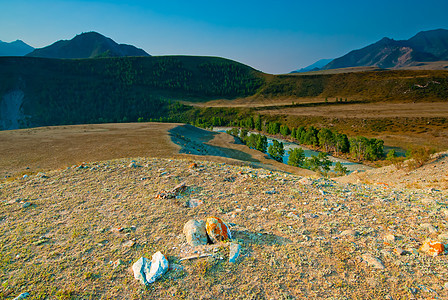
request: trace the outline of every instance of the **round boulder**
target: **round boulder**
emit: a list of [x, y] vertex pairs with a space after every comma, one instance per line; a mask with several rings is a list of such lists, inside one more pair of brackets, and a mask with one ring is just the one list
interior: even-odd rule
[[207, 243], [207, 236], [205, 222], [201, 220], [202, 221], [198, 221], [194, 219], [191, 219], [184, 225], [183, 232], [185, 234], [188, 244], [194, 247], [197, 246], [202, 245], [206, 245]]
[[213, 217], [208, 217], [206, 220], [206, 231], [208, 236], [213, 243], [217, 243], [221, 241], [225, 241], [231, 239], [231, 234], [229, 229], [227, 225], [220, 219], [212, 216]]

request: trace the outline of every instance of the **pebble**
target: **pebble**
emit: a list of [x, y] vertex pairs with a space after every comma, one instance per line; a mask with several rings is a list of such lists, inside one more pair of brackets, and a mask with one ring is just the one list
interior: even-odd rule
[[360, 234], [356, 231], [351, 229], [346, 230], [342, 231], [340, 235], [343, 236], [350, 236], [355, 237], [359, 235]]
[[22, 208], [26, 208], [32, 205], [31, 204], [30, 202], [25, 202], [22, 204]]
[[231, 263], [235, 263], [239, 256], [241, 247], [238, 243], [235, 243], [231, 242], [229, 248], [229, 262]]
[[124, 244], [123, 242], [123, 247], [131, 248], [132, 247], [135, 245], [135, 241], [131, 240], [126, 241]]
[[438, 231], [437, 230], [432, 224], [428, 223], [427, 223], [420, 224], [420, 228], [421, 226], [422, 228], [428, 230], [430, 233], [434, 233]]
[[387, 242], [393, 242], [397, 239], [396, 238], [393, 234], [388, 234], [384, 236], [383, 240]]
[[113, 270], [114, 269], [115, 269], [120, 266], [124, 264], [124, 262], [120, 259], [117, 260], [112, 263]]
[[366, 253], [361, 256], [361, 257], [368, 265], [374, 268], [379, 269], [385, 269], [385, 267], [381, 260], [368, 253]]
[[188, 201], [188, 207], [193, 208], [197, 207], [203, 204], [204, 202], [202, 200], [194, 198], [193, 198]]

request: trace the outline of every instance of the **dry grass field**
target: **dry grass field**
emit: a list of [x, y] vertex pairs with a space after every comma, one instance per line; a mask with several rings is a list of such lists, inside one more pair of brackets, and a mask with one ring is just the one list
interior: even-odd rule
[[[191, 126], [185, 127], [180, 124], [152, 123], [121, 123], [117, 124], [98, 124], [67, 126], [58, 126], [6, 131], [0, 131], [0, 175], [3, 180], [7, 176], [12, 178], [26, 174], [34, 174], [38, 172], [58, 169], [89, 162], [130, 157], [181, 158], [191, 158], [196, 159], [194, 148], [205, 147], [203, 152], [195, 153], [204, 156], [207, 160], [240, 164], [250, 164], [304, 175], [313, 173], [308, 171], [290, 167], [267, 158], [265, 154], [234, 143], [234, 138], [226, 134], [215, 133], [195, 128]], [[172, 142], [176, 134], [185, 139], [177, 144]]]

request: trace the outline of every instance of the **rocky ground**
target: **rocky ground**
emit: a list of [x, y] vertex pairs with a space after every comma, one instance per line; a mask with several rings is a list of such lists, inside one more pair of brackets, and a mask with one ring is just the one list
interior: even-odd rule
[[[426, 239], [448, 242], [448, 193], [446, 189], [397, 187], [383, 184], [345, 183], [229, 164], [176, 159], [134, 158], [91, 163], [0, 182], [0, 298], [11, 299], [27, 292], [29, 299], [340, 299], [443, 299], [448, 297], [448, 256], [444, 254], [433, 257], [419, 250]], [[210, 216], [219, 217], [229, 225], [235, 243], [241, 244], [241, 252], [235, 263], [228, 262], [229, 242], [194, 248], [188, 245], [182, 232], [184, 224], [191, 219], [205, 219]], [[141, 256], [149, 258], [157, 251], [162, 251], [172, 267], [164, 276], [146, 287], [134, 278], [131, 267]], [[172, 199], [164, 199], [159, 193], [172, 190], [183, 182], [187, 188], [178, 190]], [[201, 258], [181, 260], [192, 256], [205, 256]]]
[[357, 172], [353, 173], [348, 176], [342, 177], [335, 180], [345, 183], [363, 183], [388, 186], [400, 188], [421, 189], [435, 189], [448, 190], [448, 151], [433, 154], [430, 160], [425, 164], [418, 168], [408, 168], [408, 161], [404, 162], [401, 166], [391, 165], [381, 168], [373, 169], [366, 172]]

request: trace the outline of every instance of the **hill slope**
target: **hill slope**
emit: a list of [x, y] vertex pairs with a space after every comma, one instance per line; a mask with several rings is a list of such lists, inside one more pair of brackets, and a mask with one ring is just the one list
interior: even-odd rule
[[[193, 161], [140, 157], [88, 163], [76, 168], [66, 168], [1, 183], [0, 220], [0, 277], [3, 283], [0, 287], [0, 298], [13, 298], [26, 291], [31, 298], [48, 297], [52, 298], [171, 299], [318, 299], [409, 299], [416, 294], [422, 298], [448, 298], [445, 274], [448, 255], [433, 257], [418, 250], [428, 237], [446, 243], [446, 191], [393, 189], [383, 185], [339, 184], [329, 180], [305, 178], [277, 172], [196, 160], [197, 167], [191, 167]], [[191, 219], [201, 220], [214, 215], [227, 222], [235, 242], [242, 247], [236, 263], [229, 263], [229, 242], [193, 247], [188, 245], [182, 231], [184, 224]], [[134, 278], [131, 267], [142, 255], [148, 258], [157, 251], [162, 251], [172, 267], [164, 276], [146, 288]], [[183, 181], [187, 188], [174, 199], [162, 199], [155, 196], [163, 190], [171, 190]], [[179, 259], [204, 253], [207, 257], [180, 261]], [[195, 207], [190, 205], [194, 200], [201, 205]]]
[[0, 126], [3, 121], [3, 129], [15, 129], [10, 124], [17, 124], [14, 118], [20, 117], [19, 127], [66, 124], [99, 123], [107, 122], [136, 121], [139, 117], [150, 118], [168, 117], [168, 100], [177, 100], [188, 99], [194, 101], [200, 101], [223, 98], [243, 97], [254, 94], [263, 83], [260, 73], [249, 67], [239, 63], [221, 58], [203, 57], [171, 56], [173, 57], [134, 57], [75, 60], [65, 60], [28, 57], [0, 58], [0, 117]]
[[16, 40], [16, 41], [8, 43], [6, 42], [0, 41], [0, 56], [23, 56], [33, 51], [35, 49], [32, 47], [20, 40]]
[[55, 58], [68, 59], [90, 58], [103, 57], [113, 57], [136, 56], [148, 56], [150, 55], [143, 50], [130, 45], [122, 44], [118, 44], [111, 39], [95, 32], [89, 32], [87, 33], [83, 33], [70, 40], [64, 40], [58, 41], [51, 45], [43, 48], [37, 49], [27, 55], [31, 57]]
[[448, 30], [442, 29], [437, 30], [423, 31], [408, 40], [397, 41], [386, 37], [375, 43], [358, 50], [354, 50], [343, 56], [335, 59], [322, 69], [332, 69], [362, 66], [373, 66], [383, 68], [404, 68], [412, 66], [421, 62], [426, 62], [443, 61], [448, 60]]

